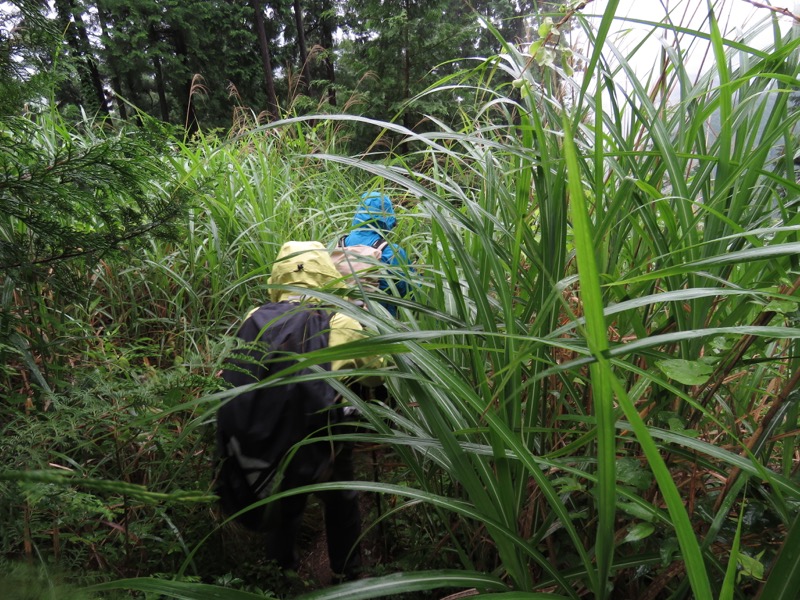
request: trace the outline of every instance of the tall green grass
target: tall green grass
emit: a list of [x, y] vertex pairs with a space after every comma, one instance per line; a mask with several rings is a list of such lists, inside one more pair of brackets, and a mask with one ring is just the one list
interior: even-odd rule
[[[770, 562], [765, 553], [770, 540], [751, 530], [749, 553], [731, 549], [733, 527], [747, 487], [750, 505], [766, 507], [779, 530], [793, 522], [799, 485], [792, 480], [796, 418], [794, 403], [796, 280], [798, 186], [793, 165], [798, 109], [789, 104], [789, 91], [797, 82], [797, 35], [775, 29], [774, 48], [766, 52], [723, 37], [711, 10], [706, 33], [653, 22], [651, 27], [709, 41], [716, 64], [709, 74], [693, 81], [679, 53], [669, 51], [663, 73], [665, 89], [677, 89], [677, 99], [652, 93], [606, 36], [610, 13], [591, 36], [594, 50], [575, 105], [563, 106], [560, 92], [535, 78], [527, 57], [512, 46], [486, 69], [476, 97], [490, 98], [463, 129], [420, 135], [387, 124], [420, 150], [391, 167], [331, 156], [323, 160], [360, 168], [419, 199], [420, 212], [430, 219], [428, 250], [415, 306], [405, 312], [401, 327], [376, 319], [370, 324], [387, 340], [403, 341], [404, 352], [394, 354], [396, 372], [389, 384], [399, 406], [374, 414], [375, 439], [402, 446], [432, 504], [473, 515], [472, 530], [453, 550], [466, 567], [492, 570], [517, 590], [542, 591], [553, 585], [563, 595], [684, 597], [753, 596], [759, 584], [743, 574], [736, 585], [723, 577], [744, 555]], [[491, 538], [497, 562], [465, 540]], [[500, 72], [522, 81], [521, 96], [502, 84]], [[440, 469], [454, 484], [447, 490], [435, 485]], [[709, 121], [718, 114], [720, 130], [711, 132]]]

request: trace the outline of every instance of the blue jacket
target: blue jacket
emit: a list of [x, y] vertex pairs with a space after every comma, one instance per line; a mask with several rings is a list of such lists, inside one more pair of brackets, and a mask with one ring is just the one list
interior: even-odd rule
[[[362, 200], [353, 218], [352, 225], [352, 231], [344, 239], [344, 246], [365, 245], [372, 245], [379, 238], [383, 237], [395, 227], [396, 219], [393, 207], [389, 197], [373, 191], [362, 195]], [[400, 295], [405, 296], [409, 290], [409, 283], [401, 277], [411, 271], [407, 254], [403, 249], [387, 240], [387, 244], [382, 252], [381, 261], [386, 264], [405, 267], [391, 272], [398, 279], [393, 279], [393, 283]], [[379, 286], [382, 291], [389, 291], [389, 283], [384, 279], [380, 279]]]

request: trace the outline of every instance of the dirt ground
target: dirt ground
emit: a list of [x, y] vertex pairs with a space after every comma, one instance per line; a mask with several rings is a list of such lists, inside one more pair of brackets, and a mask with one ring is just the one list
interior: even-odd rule
[[[327, 542], [324, 521], [324, 506], [318, 498], [312, 496], [306, 509], [298, 542], [298, 553], [300, 557], [298, 576], [313, 588], [323, 588], [332, 584], [327, 552]], [[380, 562], [383, 553], [384, 541], [379, 538], [383, 528], [377, 528], [366, 533], [361, 543], [362, 567], [367, 573], [376, 564]], [[357, 448], [354, 454], [357, 476], [362, 479], [371, 479], [374, 475], [372, 462], [375, 456], [370, 449]], [[377, 504], [379, 500], [375, 494], [361, 492], [359, 498], [362, 523], [365, 529], [380, 511]]]
[[[323, 505], [315, 499], [309, 502], [305, 517], [298, 550], [301, 558], [298, 574], [302, 579], [315, 588], [323, 588], [332, 584], [327, 552], [327, 541], [324, 523]], [[362, 542], [362, 559], [364, 568], [368, 569], [375, 564], [378, 542], [373, 535], [368, 534]], [[375, 495], [361, 493], [360, 502], [362, 520], [375, 511]]]

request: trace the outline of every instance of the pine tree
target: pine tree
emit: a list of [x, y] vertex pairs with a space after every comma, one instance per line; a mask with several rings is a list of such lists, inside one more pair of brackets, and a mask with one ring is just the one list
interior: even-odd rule
[[6, 118], [0, 127], [0, 206], [0, 273], [25, 280], [49, 277], [61, 264], [77, 260], [90, 265], [109, 253], [132, 248], [146, 235], [169, 232], [169, 225], [182, 211], [190, 195], [189, 187], [162, 157], [170, 134], [153, 122], [146, 124], [153, 134], [145, 130], [108, 132], [88, 121], [77, 127], [71, 125], [53, 108], [32, 117]]
[[53, 20], [47, 17], [45, 6], [37, 0], [26, 0], [10, 3], [0, 14], [0, 118], [23, 113], [27, 103], [47, 96], [59, 74], [53, 68], [53, 57], [57, 52], [60, 41], [60, 35]]
[[216, 0], [200, 3], [183, 0], [99, 0], [97, 13], [103, 41], [102, 57], [109, 70], [115, 91], [140, 109], [165, 121], [183, 126], [191, 131], [197, 128], [230, 127], [235, 106], [239, 103], [251, 107], [264, 108], [266, 95], [262, 84], [263, 75], [252, 5], [231, 0]]

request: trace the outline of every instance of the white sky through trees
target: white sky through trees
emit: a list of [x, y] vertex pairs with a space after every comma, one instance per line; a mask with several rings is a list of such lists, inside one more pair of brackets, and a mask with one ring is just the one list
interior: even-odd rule
[[[707, 0], [620, 0], [609, 38], [623, 53], [631, 52], [652, 30], [652, 26], [635, 21], [670, 22], [674, 25], [709, 32]], [[711, 0], [723, 37], [740, 40], [744, 33], [760, 26], [760, 34], [745, 43], [760, 49], [769, 44], [773, 36], [770, 22], [773, 12], [767, 8], [758, 7], [746, 0]], [[675, 33], [663, 29], [645, 41], [642, 47], [637, 50], [632, 64], [638, 75], [645, 79], [648, 71], [658, 67], [664, 44], [671, 46], [675, 45]], [[684, 58], [688, 71], [695, 74], [705, 70], [713, 62], [707, 45], [686, 35], [682, 41], [681, 48], [689, 51]], [[600, 18], [608, 6], [608, 0], [593, 0], [581, 11], [587, 15], [596, 15], [595, 26], [599, 25]], [[757, 0], [756, 4], [769, 4], [796, 13], [800, 12], [800, 3], [796, 0]], [[785, 31], [793, 24], [793, 18], [780, 16], [781, 29]]]

